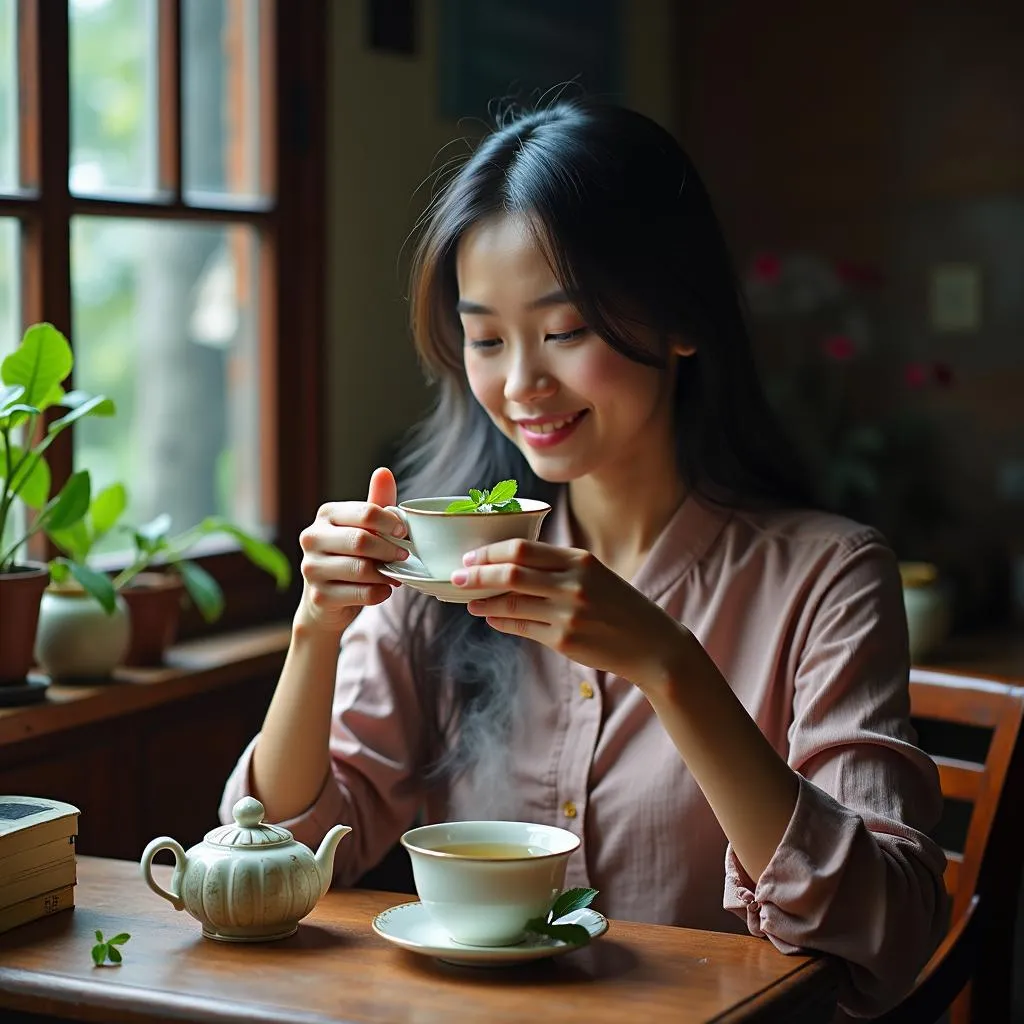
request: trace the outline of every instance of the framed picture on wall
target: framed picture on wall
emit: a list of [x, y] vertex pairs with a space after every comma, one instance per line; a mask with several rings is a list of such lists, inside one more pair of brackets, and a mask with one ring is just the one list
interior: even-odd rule
[[576, 83], [566, 91], [571, 95], [579, 92], [616, 101], [622, 101], [622, 18], [618, 0], [441, 0], [439, 59], [441, 116], [448, 118], [468, 116], [488, 117], [493, 101], [511, 97], [528, 106], [565, 83]]

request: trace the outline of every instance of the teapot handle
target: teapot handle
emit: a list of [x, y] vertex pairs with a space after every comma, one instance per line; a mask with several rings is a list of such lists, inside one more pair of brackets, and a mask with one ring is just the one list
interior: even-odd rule
[[[181, 883], [184, 872], [185, 852], [180, 843], [170, 837], [164, 836], [152, 840], [146, 847], [141, 857], [141, 869], [143, 877], [148, 886], [158, 895], [169, 901], [176, 910], [183, 910], [185, 905], [180, 895]], [[175, 857], [174, 871], [171, 881], [171, 891], [166, 890], [155, 881], [152, 874], [152, 865], [154, 854], [165, 849], [171, 850]]]

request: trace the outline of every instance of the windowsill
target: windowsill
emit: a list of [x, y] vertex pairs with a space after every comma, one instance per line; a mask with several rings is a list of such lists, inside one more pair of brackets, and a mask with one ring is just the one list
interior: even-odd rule
[[66, 685], [53, 684], [47, 689], [47, 701], [28, 706], [0, 709], [0, 747], [138, 711], [237, 683], [251, 676], [277, 673], [283, 664], [290, 637], [290, 626], [286, 623], [275, 623], [244, 630], [181, 643], [168, 650], [165, 665], [152, 668], [123, 668], [116, 670], [112, 682], [98, 684]]

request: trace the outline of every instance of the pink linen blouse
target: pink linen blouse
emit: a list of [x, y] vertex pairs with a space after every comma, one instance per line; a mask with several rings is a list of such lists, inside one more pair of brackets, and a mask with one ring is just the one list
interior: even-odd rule
[[[402, 645], [402, 607], [410, 593], [400, 588], [385, 604], [363, 610], [344, 636], [339, 659], [330, 744], [333, 771], [313, 806], [283, 825], [314, 848], [331, 825], [342, 821], [355, 829], [336, 860], [336, 884], [350, 884], [379, 861], [421, 810], [425, 821], [495, 817], [555, 824], [578, 834], [583, 843], [568, 865], [566, 885], [599, 888], [599, 907], [608, 917], [763, 936], [784, 952], [814, 949], [842, 958], [848, 971], [840, 1005], [853, 1015], [874, 1014], [901, 997], [945, 930], [944, 854], [925, 834], [939, 819], [941, 797], [935, 765], [916, 745], [909, 713], [906, 621], [895, 558], [876, 530], [815, 511], [756, 513], [720, 509], [691, 496], [668, 523], [631, 584], [693, 631], [760, 728], [801, 778], [797, 805], [775, 855], [757, 880], [747, 876], [685, 764], [643, 695], [628, 680], [587, 669], [538, 644], [529, 643], [530, 669], [500, 785], [483, 785], [469, 773], [442, 794], [425, 793], [415, 784], [410, 757], [417, 731], [417, 700]], [[228, 823], [233, 802], [250, 792], [250, 762], [258, 735], [243, 752], [224, 789], [219, 816]], [[571, 545], [568, 507], [564, 498], [548, 518], [542, 539], [557, 545]]]

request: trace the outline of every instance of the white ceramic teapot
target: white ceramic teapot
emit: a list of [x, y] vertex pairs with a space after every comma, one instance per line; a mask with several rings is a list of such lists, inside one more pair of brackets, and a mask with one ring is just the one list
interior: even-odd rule
[[[186, 852], [177, 841], [164, 835], [149, 842], [141, 858], [142, 875], [149, 887], [179, 910], [184, 909], [201, 923], [204, 936], [214, 939], [237, 942], [269, 941], [288, 937], [297, 930], [298, 922], [311, 911], [330, 886], [337, 845], [352, 829], [338, 824], [327, 833], [315, 855], [285, 828], [263, 823], [264, 807], [255, 797], [243, 797], [232, 808], [235, 824], [221, 826], [208, 832], [203, 841]], [[169, 890], [165, 890], [152, 877], [153, 856], [162, 849], [172, 850], [176, 859]]]

